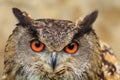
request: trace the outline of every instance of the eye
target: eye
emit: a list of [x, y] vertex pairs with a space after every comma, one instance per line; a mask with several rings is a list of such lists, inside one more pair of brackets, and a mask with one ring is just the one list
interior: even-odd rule
[[78, 49], [78, 43], [74, 42], [71, 42], [73, 43], [68, 44], [64, 49], [67, 53], [72, 54], [74, 54]]
[[41, 52], [45, 47], [45, 45], [38, 40], [36, 38], [34, 41], [33, 39], [30, 43], [30, 46], [33, 51], [37, 52]]

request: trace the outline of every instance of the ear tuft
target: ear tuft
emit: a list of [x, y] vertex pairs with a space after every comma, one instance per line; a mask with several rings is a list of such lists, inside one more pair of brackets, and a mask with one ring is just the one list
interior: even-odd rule
[[22, 12], [20, 9], [16, 8], [12, 8], [13, 13], [18, 20], [19, 21], [19, 25], [24, 25], [22, 26], [29, 25], [32, 23], [33, 19], [31, 19], [31, 18], [26, 12]]
[[80, 20], [78, 21], [76, 25], [79, 27], [78, 32], [75, 36], [76, 37], [78, 37], [90, 32], [91, 31], [93, 31], [92, 26], [92, 25], [96, 19], [98, 15], [98, 11], [96, 10], [86, 16], [82, 21]]
[[96, 19], [98, 15], [98, 11], [96, 10], [94, 11], [85, 17], [81, 23], [80, 22], [79, 26], [91, 26], [94, 22]]
[[22, 22], [24, 18], [23, 13], [22, 11], [17, 8], [12, 8], [13, 13], [20, 23], [24, 23]]

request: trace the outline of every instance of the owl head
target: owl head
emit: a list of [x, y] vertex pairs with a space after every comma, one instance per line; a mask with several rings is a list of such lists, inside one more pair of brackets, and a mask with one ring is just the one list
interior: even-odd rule
[[[95, 70], [102, 66], [99, 64], [101, 61], [99, 48], [98, 39], [93, 29], [92, 30], [92, 25], [96, 19], [97, 17], [98, 11], [94, 11], [86, 16], [83, 20], [78, 20], [76, 23], [68, 20], [48, 19], [38, 19], [36, 20], [32, 19], [30, 15], [25, 12], [23, 12], [17, 8], [13, 8], [13, 13], [18, 20], [19, 22], [15, 25], [17, 26], [14, 30], [12, 34], [9, 38], [6, 47], [5, 52], [5, 59], [6, 63], [4, 64], [10, 64], [9, 61], [11, 61], [11, 65], [9, 68], [13, 74], [15, 78], [25, 80], [23, 79], [34, 80], [42, 80], [40, 79], [47, 80], [52, 79], [67, 80], [72, 79], [70, 80], [88, 79], [87, 75], [89, 74], [89, 78], [92, 74], [92, 71], [97, 71]], [[93, 62], [96, 58], [98, 61]], [[96, 72], [97, 75], [100, 72]]]

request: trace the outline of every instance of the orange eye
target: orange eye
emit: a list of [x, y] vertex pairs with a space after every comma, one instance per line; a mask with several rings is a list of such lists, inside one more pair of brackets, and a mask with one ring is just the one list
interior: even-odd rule
[[38, 40], [32, 40], [30, 43], [31, 49], [36, 52], [40, 52], [44, 49], [45, 45]]
[[78, 49], [78, 44], [75, 42], [74, 42], [70, 43], [70, 44], [66, 46], [64, 50], [68, 53], [70, 54], [74, 54]]

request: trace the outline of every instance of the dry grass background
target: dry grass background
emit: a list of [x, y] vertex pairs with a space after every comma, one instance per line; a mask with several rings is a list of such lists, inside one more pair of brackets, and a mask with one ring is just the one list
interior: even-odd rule
[[119, 52], [120, 48], [120, 0], [0, 0], [0, 75], [1, 75], [3, 68], [3, 52], [5, 44], [6, 41], [8, 37], [12, 32], [12, 31], [14, 28], [17, 21], [13, 15], [11, 9], [12, 7], [16, 7], [26, 11], [32, 15], [34, 19], [41, 18], [49, 18], [64, 19], [68, 19], [74, 21], [78, 19], [80, 17], [82, 17], [94, 10], [97, 9], [99, 10], [99, 15], [97, 20], [95, 24], [94, 23], [94, 28], [99, 36], [99, 38], [111, 45], [119, 60], [120, 54]]

